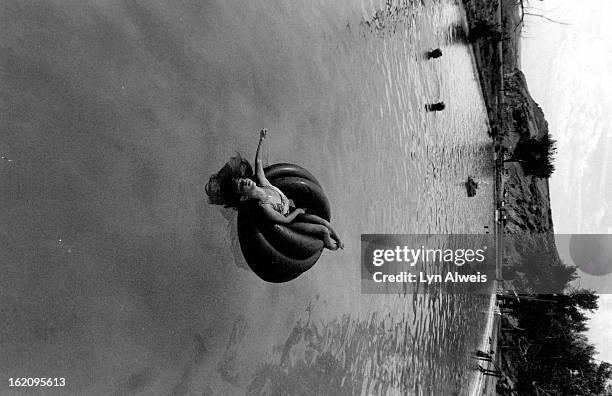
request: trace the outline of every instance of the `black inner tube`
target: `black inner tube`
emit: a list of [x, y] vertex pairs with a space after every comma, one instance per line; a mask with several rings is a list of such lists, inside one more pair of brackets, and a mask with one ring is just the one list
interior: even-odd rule
[[[280, 283], [294, 279], [312, 267], [317, 261], [323, 251], [323, 242], [319, 239], [298, 232], [284, 225], [270, 223], [259, 216], [258, 209], [252, 206], [247, 205], [239, 209], [238, 218], [238, 234], [242, 252], [250, 268], [262, 279], [269, 282]], [[303, 168], [293, 164], [284, 163], [273, 165], [263, 169], [269, 182], [279, 188], [286, 196], [294, 201], [296, 207], [306, 209], [308, 213], [314, 214], [329, 221], [331, 217], [329, 202], [316, 178], [309, 172]]]

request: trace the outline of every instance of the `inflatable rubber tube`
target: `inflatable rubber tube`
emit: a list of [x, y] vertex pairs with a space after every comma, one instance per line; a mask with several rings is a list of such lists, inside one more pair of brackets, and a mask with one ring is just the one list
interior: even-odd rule
[[[322, 254], [323, 242], [316, 238], [296, 231], [285, 225], [273, 224], [264, 221], [258, 216], [256, 208], [241, 207], [238, 214], [238, 233], [242, 252], [250, 268], [263, 280], [277, 283], [289, 281], [311, 268]], [[271, 183], [280, 189], [288, 198], [292, 199], [298, 208], [304, 208], [307, 212], [329, 220], [331, 216], [329, 203], [319, 183], [314, 176], [303, 168], [295, 165], [285, 163], [273, 165], [264, 169], [266, 176]]]
[[297, 165], [286, 163], [281, 163], [277, 164], [274, 164], [267, 167], [263, 170], [268, 180], [277, 179], [285, 177], [297, 177], [309, 180], [314, 183], [320, 187], [318, 180], [307, 170]]
[[259, 228], [263, 237], [283, 255], [293, 259], [305, 259], [312, 256], [317, 252], [323, 249], [324, 245], [322, 240], [304, 234], [296, 231], [288, 226], [277, 224], [260, 227]]
[[269, 282], [280, 283], [294, 279], [312, 267], [316, 262], [322, 253], [322, 249], [320, 249], [310, 256], [304, 259], [291, 258], [284, 255], [275, 248], [262, 234], [255, 225], [255, 223], [249, 215], [244, 213], [239, 213], [238, 222], [238, 231], [241, 249], [249, 267], [262, 279]]

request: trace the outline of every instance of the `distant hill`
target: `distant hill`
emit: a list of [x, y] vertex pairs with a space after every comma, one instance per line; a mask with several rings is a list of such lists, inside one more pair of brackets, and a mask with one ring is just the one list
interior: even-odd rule
[[[510, 233], [527, 232], [553, 233], [553, 226], [550, 202], [548, 179], [525, 175], [520, 164], [509, 162], [505, 164], [506, 173], [503, 177], [504, 181], [509, 220], [505, 230]], [[529, 93], [524, 75], [520, 70], [516, 69], [504, 75], [505, 100], [502, 115], [502, 123], [500, 141], [503, 147], [511, 153], [520, 139], [535, 137], [539, 138], [549, 134], [548, 125], [543, 112], [539, 105], [534, 101]]]
[[[470, 32], [469, 36], [476, 60], [480, 82], [488, 113], [491, 129], [490, 133], [499, 156], [511, 157], [519, 141], [531, 138], [541, 138], [549, 134], [548, 124], [541, 108], [532, 98], [524, 75], [520, 69], [520, 42], [521, 28], [519, 11], [517, 3], [511, 0], [502, 1], [502, 7], [498, 8], [498, 2], [483, 0], [464, 0]], [[505, 204], [503, 210], [506, 217], [504, 234], [521, 235], [521, 242], [533, 235], [532, 242], [542, 245], [541, 252], [552, 266], [560, 266], [561, 262], [554, 243], [553, 234], [554, 230], [551, 211], [548, 179], [525, 174], [522, 165], [516, 162], [505, 162], [502, 177], [504, 187], [503, 192]], [[515, 238], [506, 238], [505, 248], [505, 279], [512, 278], [515, 270], [529, 260], [523, 253]]]

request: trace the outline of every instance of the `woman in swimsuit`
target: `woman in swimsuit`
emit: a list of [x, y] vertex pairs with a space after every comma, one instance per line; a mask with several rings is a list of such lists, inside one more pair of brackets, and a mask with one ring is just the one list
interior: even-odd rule
[[304, 209], [298, 208], [291, 211], [293, 204], [281, 190], [271, 184], [265, 176], [259, 155], [262, 144], [267, 135], [267, 130], [263, 129], [260, 133], [260, 137], [255, 158], [256, 170], [253, 181], [253, 172], [249, 163], [238, 154], [234, 157], [216, 174], [212, 176], [206, 186], [206, 192], [209, 197], [209, 202], [213, 204], [220, 204], [237, 209], [239, 205], [249, 202], [256, 204], [266, 219], [274, 223], [286, 225], [296, 231], [313, 236], [322, 240], [325, 247], [331, 250], [343, 249], [344, 245], [329, 222], [318, 216], [310, 214], [306, 214]]

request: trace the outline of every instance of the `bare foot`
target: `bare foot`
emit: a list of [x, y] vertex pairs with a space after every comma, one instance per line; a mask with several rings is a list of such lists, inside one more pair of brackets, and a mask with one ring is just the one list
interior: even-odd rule
[[339, 247], [337, 243], [333, 241], [331, 237], [327, 236], [323, 238], [323, 240], [325, 248], [330, 249], [328, 250], [334, 251], [338, 249]]

